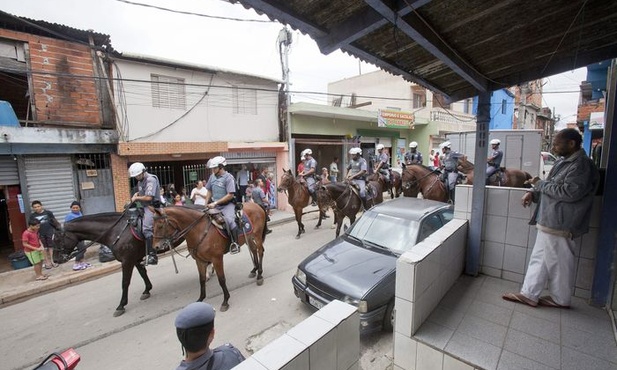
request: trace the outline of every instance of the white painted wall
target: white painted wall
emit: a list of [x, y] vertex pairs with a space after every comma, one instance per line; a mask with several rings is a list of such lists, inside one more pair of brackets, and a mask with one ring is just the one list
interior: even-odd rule
[[[149, 142], [208, 142], [223, 141], [246, 142], [271, 142], [278, 141], [278, 113], [277, 82], [252, 76], [220, 71], [212, 73], [158, 65], [149, 63], [124, 60], [116, 60], [114, 76], [118, 70], [122, 77], [122, 83], [114, 82], [116, 105], [120, 122], [119, 126], [124, 126], [125, 139]], [[174, 77], [185, 80], [186, 109], [157, 108], [152, 105], [151, 74]], [[235, 114], [233, 108], [232, 89], [233, 85], [241, 88], [256, 89], [256, 114]], [[122, 104], [122, 91], [126, 104]], [[122, 114], [126, 109], [126, 119]]]

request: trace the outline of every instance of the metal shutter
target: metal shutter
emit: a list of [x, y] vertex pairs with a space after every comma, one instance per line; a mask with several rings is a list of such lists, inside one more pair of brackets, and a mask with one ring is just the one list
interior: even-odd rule
[[19, 178], [17, 162], [11, 155], [7, 157], [0, 157], [0, 185], [20, 185]]
[[52, 211], [58, 221], [62, 223], [65, 217], [70, 211], [70, 205], [72, 201], [76, 200], [71, 157], [67, 156], [62, 156], [58, 157], [25, 157], [25, 171], [28, 195], [30, 202], [37, 200], [41, 201], [45, 209]]

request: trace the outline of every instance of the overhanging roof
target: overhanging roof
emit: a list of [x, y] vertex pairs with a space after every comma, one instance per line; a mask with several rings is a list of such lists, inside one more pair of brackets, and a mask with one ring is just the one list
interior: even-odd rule
[[512, 0], [401, 0], [397, 1], [363, 0], [232, 0], [255, 10], [311, 36], [325, 55], [339, 49], [394, 74], [448, 96], [453, 101], [476, 95], [483, 91], [490, 91], [566, 71], [611, 58], [617, 57], [617, 1], [595, 0], [554, 0], [527, 2]]

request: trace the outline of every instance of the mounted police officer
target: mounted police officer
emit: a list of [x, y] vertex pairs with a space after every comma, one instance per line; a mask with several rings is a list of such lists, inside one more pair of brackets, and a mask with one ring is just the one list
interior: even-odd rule
[[464, 158], [464, 155], [460, 153], [451, 150], [451, 144], [448, 140], [440, 145], [441, 148], [444, 155], [443, 162], [444, 178], [449, 194], [450, 201], [454, 201], [455, 188], [459, 175], [457, 168], [458, 162], [459, 159]]
[[315, 176], [317, 168], [317, 164], [316, 160], [312, 156], [312, 149], [305, 149], [301, 154], [304, 158], [304, 167], [302, 172], [298, 176], [306, 181], [310, 195], [312, 199], [312, 206], [316, 205], [316, 196], [315, 192], [316, 188], [316, 181]]
[[404, 158], [404, 164], [403, 168], [406, 165], [414, 165], [412, 164], [422, 165], [423, 163], [423, 158], [421, 152], [417, 151], [418, 143], [414, 141], [412, 141], [409, 145], [409, 151], [405, 153]]
[[176, 333], [184, 351], [186, 351], [185, 358], [177, 368], [176, 370], [228, 370], [233, 368], [245, 359], [241, 352], [235, 347], [228, 343], [211, 350], [210, 347], [215, 335], [214, 325], [215, 311], [211, 305], [203, 302], [195, 302], [190, 304], [181, 310], [175, 320]]
[[363, 204], [363, 205], [366, 210], [366, 183], [365, 179], [368, 167], [366, 160], [361, 156], [362, 152], [361, 148], [357, 147], [349, 149], [349, 153], [352, 157], [347, 167], [346, 179], [356, 184], [359, 188], [359, 194]]
[[389, 173], [390, 165], [390, 158], [384, 149], [384, 144], [377, 144], [376, 149], [378, 153], [377, 158], [376, 164], [373, 172], [378, 172], [385, 176], [386, 186], [390, 181], [390, 171]]
[[134, 162], [129, 168], [129, 177], [137, 179], [137, 191], [131, 198], [131, 203], [140, 202], [143, 207], [144, 212], [143, 221], [143, 233], [145, 240], [147, 256], [142, 263], [146, 265], [155, 265], [159, 262], [156, 252], [153, 247], [153, 213], [148, 206], [155, 206], [159, 203], [160, 191], [160, 184], [158, 179], [155, 175], [147, 173], [145, 166], [139, 162]]
[[223, 156], [216, 156], [208, 161], [206, 166], [211, 170], [211, 175], [206, 185], [208, 192], [206, 196], [206, 204], [209, 209], [215, 208], [220, 210], [227, 224], [228, 230], [231, 240], [230, 253], [237, 253], [239, 249], [238, 241], [239, 231], [235, 218], [235, 194], [236, 188], [234, 176], [225, 170], [226, 160]]
[[487, 186], [490, 183], [489, 178], [495, 173], [500, 170], [501, 164], [503, 157], [503, 151], [499, 149], [500, 141], [499, 139], [493, 139], [489, 142], [492, 148], [492, 153], [487, 159], [486, 178], [486, 182]]

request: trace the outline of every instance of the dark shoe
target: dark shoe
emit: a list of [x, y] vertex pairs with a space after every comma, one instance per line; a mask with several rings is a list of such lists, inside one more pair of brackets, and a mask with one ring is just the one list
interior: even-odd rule
[[327, 215], [325, 215], [324, 214], [323, 219], [327, 219], [331, 217]]
[[149, 255], [145, 257], [141, 264], [145, 266], [152, 265], [157, 265], [158, 263], [158, 256], [155, 254], [149, 254]]
[[265, 233], [266, 235], [271, 233], [273, 231], [270, 229], [266, 230]]
[[311, 206], [317, 206], [317, 203], [314, 201], [312, 201]]

